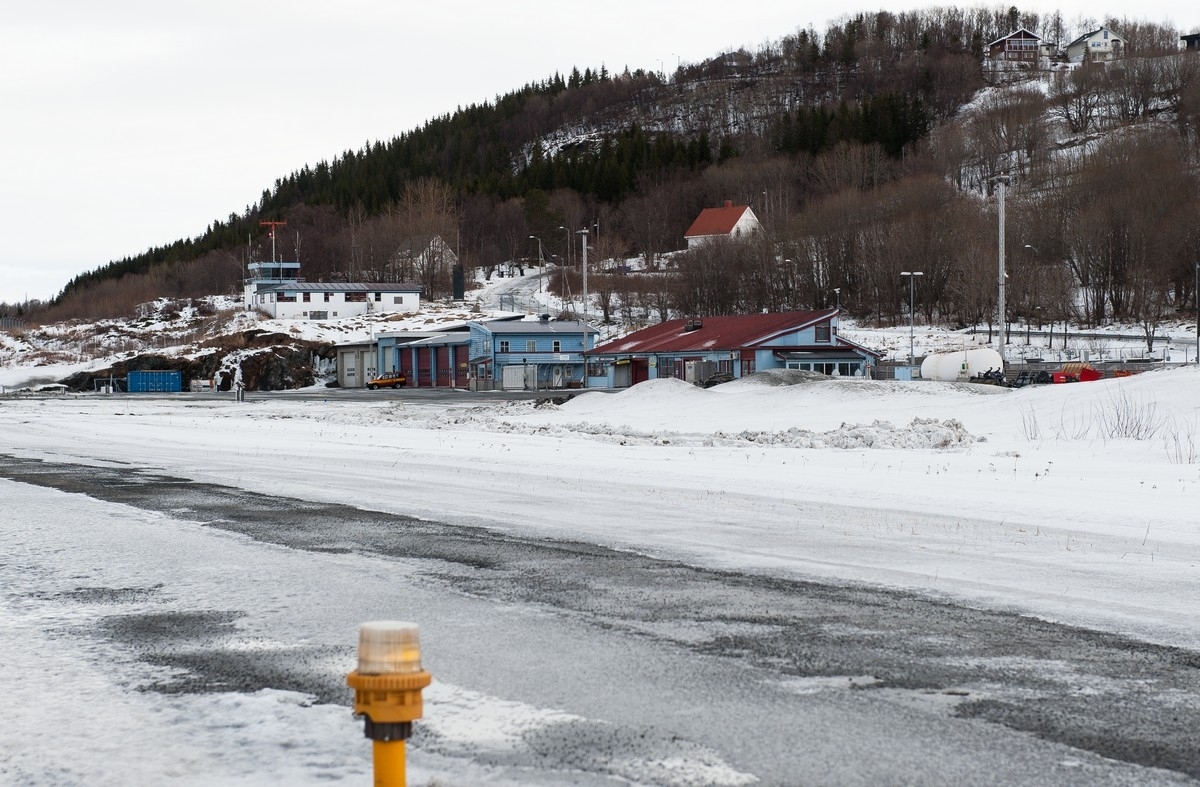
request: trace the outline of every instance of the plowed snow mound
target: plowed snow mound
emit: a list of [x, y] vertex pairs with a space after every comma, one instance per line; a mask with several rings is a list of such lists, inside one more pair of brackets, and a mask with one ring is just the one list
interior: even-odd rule
[[704, 395], [704, 389], [678, 379], [670, 378], [648, 380], [618, 392], [615, 396], [625, 402], [632, 402], [647, 399], [660, 399], [665, 396], [673, 395], [682, 396], [693, 394]]
[[749, 388], [829, 383], [836, 379], [818, 372], [787, 369], [774, 369], [757, 372], [721, 385], [713, 389], [735, 390]]
[[955, 382], [879, 380], [851, 377], [833, 377], [817, 372], [794, 370], [776, 369], [761, 371], [712, 388], [715, 393], [740, 393], [767, 388], [802, 386], [827, 386], [814, 389], [823, 393], [834, 391], [859, 393], [865, 395], [876, 395], [883, 393], [890, 395], [926, 395], [939, 396], [951, 391], [975, 395], [1001, 395], [1009, 393], [1010, 389], [999, 386]]
[[720, 432], [714, 435], [714, 443], [720, 444], [727, 440], [797, 448], [880, 449], [951, 449], [966, 446], [980, 440], [969, 433], [961, 422], [954, 419], [939, 420], [915, 418], [907, 427], [897, 427], [889, 422], [877, 421], [870, 424], [845, 424], [834, 430], [819, 432], [793, 428], [782, 432], [743, 432], [736, 435], [726, 435]]

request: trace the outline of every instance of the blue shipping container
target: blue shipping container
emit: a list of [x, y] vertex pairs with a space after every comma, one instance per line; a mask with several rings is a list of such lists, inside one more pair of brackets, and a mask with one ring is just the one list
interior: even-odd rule
[[128, 389], [129, 393], [138, 392], [182, 392], [182, 375], [180, 370], [154, 371], [141, 370], [128, 372]]

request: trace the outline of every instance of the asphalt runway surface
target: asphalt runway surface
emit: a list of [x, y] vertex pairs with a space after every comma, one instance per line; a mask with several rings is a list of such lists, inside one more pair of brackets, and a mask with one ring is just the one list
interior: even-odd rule
[[[540, 610], [594, 639], [598, 650], [660, 653], [670, 666], [652, 676], [631, 667], [625, 691], [661, 692], [661, 721], [643, 709], [638, 733], [608, 731], [601, 746], [580, 729], [533, 741], [508, 763], [553, 784], [569, 771], [583, 784], [604, 783], [601, 749], [653, 745], [653, 737], [682, 729], [714, 746], [763, 784], [876, 783], [940, 783], [959, 781], [968, 761], [977, 761], [976, 783], [1077, 784], [1191, 783], [1200, 778], [1200, 654], [1008, 613], [975, 609], [917, 595], [862, 586], [811, 583], [749, 573], [716, 571], [584, 543], [546, 540], [262, 494], [134, 469], [50, 463], [0, 455], [0, 477], [171, 515], [289, 549], [362, 555], [421, 564], [449, 596], [499, 608], [514, 605]], [[162, 692], [253, 691], [267, 687], [303, 691], [323, 702], [348, 704], [345, 684], [296, 655], [282, 662], [251, 652], [232, 654], [204, 647], [238, 622], [238, 609], [113, 616], [103, 623], [103, 633], [151, 663], [181, 668], [180, 677], [151, 687]], [[836, 753], [840, 738], [847, 746], [843, 771], [805, 770], [803, 750], [827, 759]], [[802, 702], [827, 704], [820, 712], [842, 724], [823, 731], [796, 716]], [[856, 761], [864, 741], [881, 740], [879, 762]], [[711, 697], [714, 675], [735, 684], [719, 697]], [[154, 593], [151, 588], [81, 590], [86, 593]], [[696, 706], [713, 705], [713, 719], [695, 719]], [[563, 675], [552, 690], [569, 694], [572, 680]]]

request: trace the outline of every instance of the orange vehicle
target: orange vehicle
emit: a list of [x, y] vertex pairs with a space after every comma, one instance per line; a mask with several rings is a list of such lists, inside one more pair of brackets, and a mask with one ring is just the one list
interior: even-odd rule
[[368, 382], [367, 388], [371, 390], [375, 390], [379, 388], [389, 387], [395, 389], [405, 386], [407, 382], [407, 378], [404, 372], [392, 372], [375, 378]]

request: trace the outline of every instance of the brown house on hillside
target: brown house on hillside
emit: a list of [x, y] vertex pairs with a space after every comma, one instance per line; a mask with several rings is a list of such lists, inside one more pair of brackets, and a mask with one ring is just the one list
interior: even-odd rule
[[994, 62], [1008, 62], [1037, 64], [1042, 46], [1042, 38], [1023, 28], [1015, 32], [990, 43], [987, 48], [989, 58]]

